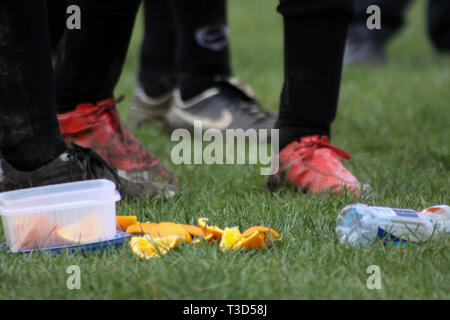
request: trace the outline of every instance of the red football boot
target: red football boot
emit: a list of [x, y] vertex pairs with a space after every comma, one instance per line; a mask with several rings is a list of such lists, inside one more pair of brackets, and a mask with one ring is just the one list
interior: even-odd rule
[[103, 158], [108, 164], [117, 168], [119, 175], [130, 180], [137, 181], [152, 181], [156, 175], [169, 182], [173, 182], [175, 179], [172, 173], [141, 145], [141, 144], [133, 135], [120, 118], [115, 105], [123, 99], [122, 95], [118, 100], [112, 98], [101, 101], [95, 104], [87, 103], [79, 104], [74, 111], [58, 115], [61, 133], [66, 141], [72, 140], [78, 144], [87, 148], [91, 148]]
[[343, 159], [350, 159], [350, 155], [342, 150], [330, 144], [328, 137], [311, 136], [300, 139], [300, 142], [294, 141], [281, 150], [279, 155], [280, 167], [279, 172], [283, 173], [286, 180], [300, 189], [316, 193], [326, 192], [339, 194], [345, 189], [359, 196], [360, 194], [360, 183], [343, 165]]

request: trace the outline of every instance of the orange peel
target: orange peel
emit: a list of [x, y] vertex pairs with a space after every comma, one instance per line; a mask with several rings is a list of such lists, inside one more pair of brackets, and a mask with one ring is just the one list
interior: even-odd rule
[[130, 247], [133, 253], [141, 259], [145, 259], [158, 258], [164, 255], [168, 254], [169, 251], [176, 248], [177, 244], [183, 241], [182, 237], [174, 235], [161, 238], [154, 238], [145, 234], [144, 236], [134, 236], [130, 238]]
[[134, 254], [143, 259], [148, 259], [161, 256], [166, 254], [180, 243], [190, 242], [196, 245], [200, 244], [202, 240], [211, 242], [219, 241], [221, 250], [234, 251], [240, 249], [256, 249], [264, 247], [268, 242], [275, 241], [282, 241], [282, 238], [276, 230], [263, 226], [252, 226], [241, 233], [238, 227], [235, 227], [222, 229], [215, 225], [208, 225], [208, 218], [198, 218], [198, 226], [168, 222], [155, 223], [151, 222], [137, 223], [131, 224], [136, 221], [135, 217], [123, 217], [123, 220], [118, 217], [117, 222], [122, 226], [127, 225], [126, 232], [133, 235], [130, 240], [130, 247]]
[[268, 228], [263, 226], [255, 226], [246, 230], [241, 234], [237, 227], [233, 228], [225, 228], [223, 234], [220, 246], [223, 250], [230, 250], [234, 251], [242, 248], [251, 249], [258, 249], [264, 247], [265, 244], [270, 241], [281, 241], [281, 237], [280, 237], [278, 232], [273, 229]]
[[116, 228], [121, 231], [126, 231], [129, 226], [133, 225], [138, 224], [137, 217], [135, 216], [116, 216]]
[[196, 226], [192, 225], [182, 224], [179, 225], [183, 226], [186, 230], [191, 236], [192, 237], [203, 237], [204, 235], [204, 231], [200, 228]]
[[255, 231], [254, 233], [246, 237], [242, 237], [242, 239], [235, 245], [241, 248], [252, 249], [256, 249], [264, 247], [265, 243], [266, 243], [264, 234], [260, 231]]
[[223, 230], [217, 226], [212, 226], [208, 225], [209, 218], [199, 218], [198, 220], [198, 224], [200, 228], [204, 233], [205, 240], [208, 235], [212, 235], [212, 238], [217, 239], [221, 239], [223, 234], [224, 230]]
[[263, 226], [252, 226], [244, 231], [242, 234], [244, 237], [248, 237], [252, 235], [254, 232], [258, 231], [264, 235], [264, 241], [266, 242], [272, 240], [281, 240], [281, 238], [279, 234], [276, 230]]
[[240, 248], [240, 246], [236, 246], [237, 243], [242, 239], [242, 235], [237, 227], [232, 227], [234, 228], [224, 228], [220, 244], [221, 249], [226, 250], [236, 250]]
[[149, 234], [153, 232], [155, 230], [157, 223], [149, 222], [145, 222], [141, 223], [138, 223], [134, 225], [130, 225], [126, 230], [127, 233], [132, 234]]
[[164, 238], [170, 236], [178, 236], [182, 237], [184, 242], [190, 242], [192, 238], [190, 234], [186, 228], [182, 225], [177, 223], [171, 222], [151, 223], [153, 222], [146, 222], [133, 225], [129, 226], [126, 232], [132, 234], [146, 234], [154, 238]]

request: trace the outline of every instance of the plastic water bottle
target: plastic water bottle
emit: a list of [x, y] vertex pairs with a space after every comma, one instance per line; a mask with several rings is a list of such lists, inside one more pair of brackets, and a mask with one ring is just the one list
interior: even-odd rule
[[357, 203], [346, 206], [342, 209], [337, 218], [336, 232], [338, 233], [340, 243], [346, 243], [356, 246], [362, 246], [367, 245], [373, 242], [377, 239], [383, 239], [384, 243], [391, 241], [395, 244], [400, 244], [404, 245], [407, 242], [421, 242], [430, 240], [450, 234], [450, 207], [447, 205], [437, 205], [418, 212], [414, 210], [385, 207], [371, 206]]

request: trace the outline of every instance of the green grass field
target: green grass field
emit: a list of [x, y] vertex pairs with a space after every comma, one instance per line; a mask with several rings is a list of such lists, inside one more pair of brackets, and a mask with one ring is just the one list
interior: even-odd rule
[[[87, 256], [63, 254], [55, 255], [17, 255], [0, 252], [0, 299], [450, 299], [450, 269], [449, 242], [432, 242], [402, 247], [375, 245], [359, 249], [339, 245], [334, 231], [336, 215], [343, 206], [354, 201], [348, 196], [325, 197], [320, 195], [309, 195], [286, 189], [271, 193], [265, 188], [265, 177], [261, 176], [257, 166], [172, 165], [169, 152], [174, 144], [160, 126], [151, 126], [133, 130], [144, 144], [174, 171], [180, 182], [180, 195], [168, 202], [144, 200], [136, 203], [119, 203], [117, 212], [122, 215], [137, 215], [140, 221], [172, 221], [195, 224], [199, 217], [209, 217], [212, 222], [221, 226], [239, 226], [241, 230], [253, 225], [266, 225], [278, 229], [284, 240], [282, 244], [271, 249], [247, 252], [221, 252], [217, 246], [205, 244], [195, 247], [187, 244], [161, 259], [141, 261], [126, 247], [117, 251], [91, 254]], [[333, 125], [333, 143], [353, 154], [348, 166], [362, 182], [370, 184], [377, 192], [376, 197], [365, 202], [372, 204], [420, 209], [437, 203], [449, 203], [450, 135], [450, 56], [439, 56], [434, 52], [425, 32], [424, 8], [427, 1], [418, 1], [409, 11], [408, 25], [388, 47], [389, 61], [381, 66], [349, 67], [344, 70], [338, 118]], [[266, 106], [277, 110], [282, 80], [282, 19], [275, 11], [277, 0], [229, 0], [233, 64], [235, 75], [251, 84]], [[127, 105], [136, 81], [142, 18], [139, 16], [123, 74], [115, 93], [125, 93], [128, 98], [118, 106], [122, 115], [127, 119]], [[368, 290], [366, 268], [371, 265], [379, 265], [382, 277], [382, 290]], [[66, 267], [77, 264], [81, 269], [81, 290], [68, 290]]]

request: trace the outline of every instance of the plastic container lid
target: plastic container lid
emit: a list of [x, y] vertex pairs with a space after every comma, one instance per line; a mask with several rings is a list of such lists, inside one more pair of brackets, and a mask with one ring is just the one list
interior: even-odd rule
[[11, 216], [42, 211], [71, 209], [104, 203], [114, 201], [120, 200], [120, 195], [116, 190], [115, 184], [111, 181], [104, 179], [97, 179], [44, 186], [17, 190], [0, 193], [0, 215], [5, 216]]

